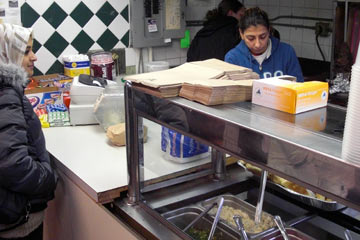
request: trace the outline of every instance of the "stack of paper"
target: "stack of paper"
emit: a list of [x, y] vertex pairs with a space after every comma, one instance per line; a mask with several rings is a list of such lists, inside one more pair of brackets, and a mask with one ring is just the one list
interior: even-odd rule
[[236, 73], [226, 74], [223, 79], [234, 80], [246, 80], [253, 79], [257, 79], [261, 78], [258, 76], [260, 75], [255, 72], [247, 72], [243, 73]]
[[208, 60], [192, 62], [190, 63], [197, 65], [214, 69], [222, 70], [225, 74], [220, 78], [222, 79], [235, 80], [244, 80], [255, 79], [259, 79], [259, 75], [256, 73], [252, 71], [252, 69], [247, 68], [240, 66], [232, 64], [216, 59], [208, 59]]
[[178, 96], [179, 91], [183, 82], [190, 79], [205, 79], [218, 78], [224, 75], [224, 72], [221, 70], [205, 67], [190, 63], [186, 63], [177, 67], [161, 71], [152, 72], [134, 75], [124, 77], [126, 78], [124, 79], [140, 85], [143, 89], [156, 95], [159, 95], [163, 97], [171, 97]]
[[251, 69], [236, 65], [225, 62], [218, 59], [212, 58], [214, 59], [210, 59], [202, 61], [198, 61], [190, 62], [192, 64], [204, 67], [221, 70], [222, 72], [223, 70], [224, 74], [238, 73], [252, 72], [252, 69]]
[[[251, 99], [251, 85], [252, 81], [246, 81], [250, 79], [257, 79], [260, 77], [250, 69], [232, 64], [216, 59], [208, 59], [210, 60], [192, 62], [183, 64], [177, 67], [161, 71], [140, 74], [125, 77], [125, 80], [131, 81], [136, 86], [153, 95], [163, 97], [171, 97], [178, 96], [181, 88], [185, 88], [180, 96], [183, 96], [191, 100], [195, 100], [210, 105], [219, 104]], [[232, 81], [234, 80], [242, 80], [240, 81]]]
[[212, 79], [204, 80], [190, 81], [184, 82], [180, 91], [179, 96], [208, 105], [215, 105], [227, 103], [231, 103], [241, 101], [250, 100], [252, 91], [252, 80], [237, 81], [227, 80]]

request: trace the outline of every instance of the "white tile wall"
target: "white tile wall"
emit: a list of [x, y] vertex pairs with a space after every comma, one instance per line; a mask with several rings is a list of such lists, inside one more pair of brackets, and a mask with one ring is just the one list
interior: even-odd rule
[[186, 63], [187, 59], [186, 57], [182, 57], [181, 60], [181, 64]]
[[[270, 18], [274, 18], [280, 15], [288, 15], [312, 17], [328, 18], [332, 19], [333, 9], [333, 1], [329, 0], [244, 0], [245, 7], [251, 7], [258, 6], [266, 10]], [[290, 44], [293, 46], [298, 56], [301, 57], [322, 60], [321, 55], [316, 45], [315, 36], [315, 31], [310, 29], [297, 28], [281, 26], [273, 26], [280, 32], [281, 40]], [[162, 60], [169, 61], [170, 65], [185, 63], [187, 49], [181, 49], [179, 41], [177, 40], [172, 42], [171, 46], [167, 47], [153, 48], [153, 61]], [[215, 8], [220, 1], [221, 0], [188, 0], [188, 5], [185, 14], [187, 20], [202, 20], [208, 10]], [[319, 37], [319, 42], [327, 61], [330, 61], [331, 47], [331, 41], [332, 37], [331, 35], [327, 37]], [[310, 26], [314, 27], [317, 21], [313, 20], [293, 19], [280, 19], [275, 22], [278, 23], [288, 23], [300, 25]], [[191, 38], [193, 38], [197, 31], [202, 27], [189, 27]]]
[[[100, 19], [96, 18], [91, 18], [86, 24], [84, 27], [84, 30], [89, 31], [89, 33], [94, 34], [95, 38], [96, 39], [97, 39], [101, 36], [102, 32], [97, 29], [107, 28], [106, 27], [106, 26]], [[117, 25], [120, 26], [122, 25]]]
[[296, 8], [296, 7], [303, 8], [304, 6], [304, 0], [296, 0], [295, 2], [294, 0], [292, 6]]
[[307, 8], [318, 8], [319, 4], [318, 0], [305, 0], [304, 3], [304, 7]]
[[298, 42], [286, 42], [290, 44], [291, 44], [295, 51], [298, 57], [299, 56], [300, 56], [302, 52], [302, 43]]
[[[274, 26], [280, 32], [281, 40], [289, 42], [295, 49], [298, 57], [301, 57], [322, 60], [322, 58], [315, 41], [315, 31], [310, 29], [286, 27], [282, 27]], [[332, 19], [333, 9], [332, 11], [333, 2], [329, 0], [280, 0], [279, 5], [279, 15], [289, 15], [298, 16], [315, 17]], [[319, 37], [319, 41], [327, 61], [330, 61], [331, 43], [332, 36], [331, 35], [327, 37]], [[290, 23], [294, 24], [314, 27], [317, 21], [313, 20], [291, 19]], [[274, 23], [289, 23], [289, 19], [280, 19]], [[268, 15], [272, 15], [270, 11]], [[288, 37], [290, 30], [290, 38]]]
[[80, 0], [62, 0], [57, 2], [57, 4], [59, 4], [59, 6], [67, 12], [72, 12], [73, 9], [79, 4]]
[[268, 13], [268, 17], [271, 19], [276, 17], [280, 15], [279, 14], [280, 11], [278, 6], [272, 6], [268, 5], [266, 10]]
[[274, 6], [278, 7], [280, 2], [280, 0], [269, 0], [268, 3], [269, 6]]
[[132, 48], [127, 48], [125, 49], [126, 65], [129, 66], [136, 66], [138, 64], [137, 61], [137, 57], [139, 54], [137, 50]]
[[[43, 18], [39, 18], [32, 27], [34, 30], [35, 28], [34, 32], [36, 40], [41, 44], [45, 44], [45, 43], [48, 39], [55, 31], [53, 27], [44, 19]], [[41, 29], [41, 33], [37, 33], [35, 30], [37, 29]]]
[[[52, 3], [54, 1], [42, 0], [27, 0], [26, 2], [39, 14], [43, 14], [49, 7]], [[24, 2], [23, 0], [22, 2]]]
[[154, 47], [153, 50], [153, 59], [154, 59], [158, 61], [165, 60], [167, 59], [166, 55], [166, 51], [167, 47]]
[[267, 6], [268, 5], [268, 1], [270, 0], [258, 0], [256, 1], [258, 6]]
[[319, 8], [322, 9], [332, 9], [333, 7], [333, 1], [329, 0], [319, 0]]
[[[291, 15], [294, 16], [303, 16], [304, 10], [304, 8], [298, 7], [292, 7], [291, 11]], [[291, 19], [291, 24], [298, 25], [303, 25], [304, 21], [303, 19]], [[288, 22], [289, 24], [289, 19], [286, 19]]]
[[203, 20], [206, 15], [206, 14], [209, 9], [207, 6], [196, 6], [192, 7], [188, 7], [186, 13], [186, 19], [189, 20]]
[[169, 59], [177, 58], [181, 57], [180, 54], [180, 50], [179, 45], [180, 47], [180, 42], [177, 40], [172, 42], [171, 46], [166, 49], [166, 58]]
[[280, 6], [291, 7], [292, 5], [292, 1], [290, 0], [280, 0], [280, 4], [279, 2]]
[[332, 10], [330, 9], [319, 9], [318, 12], [318, 17], [323, 18], [332, 18]]
[[[62, 36], [70, 42], [72, 42], [82, 29], [81, 28], [74, 20], [74, 19], [70, 17], [66, 17], [64, 21], [64, 24], [61, 24], [57, 30], [61, 36]], [[69, 26], [73, 26], [71, 28], [67, 27]], [[43, 28], [39, 28], [37, 29], [42, 29], [43, 31]], [[90, 28], [91, 30], [95, 28]], [[51, 24], [46, 23], [49, 25]], [[45, 20], [44, 22], [46, 22]], [[98, 30], [97, 32], [99, 32]], [[71, 46], [70, 44], [69, 46]]]
[[279, 26], [276, 27], [276, 28], [281, 34], [281, 41], [290, 41], [290, 35], [291, 29], [287, 27]]
[[[290, 35], [290, 42], [297, 42], [301, 43], [302, 41], [302, 37], [303, 29], [299, 28], [291, 28]], [[280, 40], [281, 38], [281, 32], [280, 34]]]
[[302, 49], [301, 51], [302, 57], [307, 58], [313, 59], [315, 56], [315, 48], [314, 44], [302, 43]]
[[[324, 45], [320, 44], [320, 47], [323, 53], [326, 60], [329, 61], [330, 61], [330, 56], [331, 52], [329, 47], [326, 45]], [[315, 59], [322, 59], [321, 53], [320, 52], [318, 48], [316, 46], [315, 53]]]

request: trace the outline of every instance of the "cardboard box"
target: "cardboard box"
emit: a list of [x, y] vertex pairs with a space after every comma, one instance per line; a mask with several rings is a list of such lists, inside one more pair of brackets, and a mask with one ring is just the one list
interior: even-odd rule
[[301, 83], [284, 80], [289, 78], [289, 76], [281, 76], [277, 77], [258, 80], [253, 81], [252, 103], [290, 113], [295, 114], [326, 106], [328, 98], [328, 82], [313, 81]]
[[29, 94], [40, 93], [58, 91], [68, 91], [73, 80], [73, 78], [60, 74], [48, 74], [50, 75], [45, 75], [35, 76], [31, 78], [31, 82], [30, 83], [25, 90], [25, 94]]
[[62, 92], [58, 91], [52, 91], [54, 92], [39, 93], [27, 94], [26, 96], [29, 100], [35, 112], [37, 112], [37, 110], [42, 110], [40, 109], [46, 110], [46, 105], [49, 104], [61, 104], [63, 103], [62, 96]]

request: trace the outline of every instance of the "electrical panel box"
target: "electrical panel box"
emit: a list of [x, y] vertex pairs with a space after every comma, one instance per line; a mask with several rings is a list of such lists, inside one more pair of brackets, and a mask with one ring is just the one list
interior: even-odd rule
[[158, 46], [163, 46], [169, 43], [168, 39], [175, 38], [180, 38], [184, 37], [185, 25], [184, 13], [185, 5], [185, 1], [181, 0], [130, 0], [130, 27], [132, 47], [136, 48]]

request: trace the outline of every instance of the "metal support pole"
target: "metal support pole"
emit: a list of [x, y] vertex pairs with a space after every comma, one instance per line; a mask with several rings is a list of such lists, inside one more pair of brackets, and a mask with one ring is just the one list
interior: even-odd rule
[[268, 173], [266, 170], [262, 170], [260, 186], [259, 191], [257, 203], [255, 215], [255, 223], [257, 224], [261, 222], [262, 212], [264, 196], [266, 185]]
[[138, 121], [138, 117], [134, 109], [134, 98], [131, 83], [126, 82], [125, 87], [125, 108], [126, 116], [125, 114], [126, 124], [126, 148], [127, 154], [128, 176], [129, 183], [128, 188], [128, 204], [136, 204], [140, 199], [140, 169], [139, 148], [141, 144], [139, 144], [139, 133], [138, 129], [139, 125]]
[[348, 23], [348, 0], [345, 0], [345, 12], [344, 16], [345, 14], [344, 19], [345, 17], [344, 22], [344, 42], [348, 41], [347, 40], [347, 29], [348, 25], [347, 27]]
[[226, 174], [226, 159], [225, 154], [213, 148], [212, 149], [211, 156], [213, 169], [214, 171], [214, 176], [216, 180], [222, 180], [225, 178]]
[[335, 55], [336, 31], [336, 26], [335, 22], [336, 18], [337, 0], [333, 0], [333, 24], [332, 29], [333, 27], [332, 36], [332, 45], [331, 50], [330, 67], [330, 80], [334, 79], [335, 77], [334, 67]]

